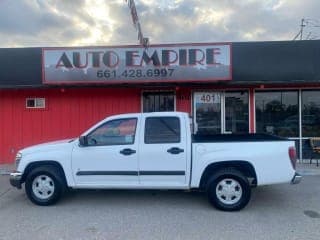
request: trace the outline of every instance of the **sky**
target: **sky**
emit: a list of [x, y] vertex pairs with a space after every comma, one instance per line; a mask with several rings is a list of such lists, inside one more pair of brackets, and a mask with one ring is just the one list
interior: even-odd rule
[[[138, 15], [144, 36], [149, 38], [151, 44], [174, 43], [265, 41], [292, 40], [299, 32], [302, 17], [307, 19], [303, 34], [303, 39], [320, 39], [320, 0], [314, 0], [135, 0]], [[124, 0], [0, 0], [0, 47], [33, 47], [76, 46], [101, 46], [138, 44], [136, 29], [133, 25], [128, 5]]]

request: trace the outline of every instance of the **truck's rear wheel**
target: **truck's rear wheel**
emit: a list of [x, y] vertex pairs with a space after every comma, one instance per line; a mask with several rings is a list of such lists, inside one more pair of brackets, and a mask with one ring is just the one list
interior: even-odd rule
[[62, 194], [65, 187], [65, 184], [61, 175], [61, 174], [57, 168], [53, 166], [41, 166], [43, 167], [38, 167], [32, 170], [27, 176], [25, 184], [25, 190], [28, 197], [32, 202], [38, 205], [44, 206], [51, 205], [57, 202], [60, 198]]
[[248, 203], [250, 199], [251, 195], [251, 190], [250, 185], [248, 180], [241, 172], [234, 169], [223, 169], [214, 174], [209, 180], [207, 184], [207, 191], [209, 200], [212, 205], [218, 209], [226, 211], [236, 211], [241, 209], [245, 207]]

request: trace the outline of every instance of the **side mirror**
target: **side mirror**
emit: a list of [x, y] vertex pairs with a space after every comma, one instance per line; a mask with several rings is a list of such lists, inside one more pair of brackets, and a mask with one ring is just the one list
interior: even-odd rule
[[85, 136], [80, 136], [79, 139], [79, 145], [82, 146], [88, 146], [88, 144], [87, 137]]

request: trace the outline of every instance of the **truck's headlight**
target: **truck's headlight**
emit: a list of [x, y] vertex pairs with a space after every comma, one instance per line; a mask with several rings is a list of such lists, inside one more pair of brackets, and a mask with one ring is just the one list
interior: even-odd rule
[[20, 152], [19, 151], [16, 155], [15, 159], [16, 169], [18, 168], [20, 161], [22, 157], [22, 153]]

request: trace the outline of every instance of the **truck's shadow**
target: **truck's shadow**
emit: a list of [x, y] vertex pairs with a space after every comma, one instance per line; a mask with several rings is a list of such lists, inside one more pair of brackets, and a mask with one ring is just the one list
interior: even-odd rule
[[[187, 209], [191, 207], [194, 209], [198, 208], [203, 210], [214, 209], [207, 201], [207, 197], [205, 192], [194, 191], [188, 192], [189, 191], [166, 190], [71, 190], [63, 197], [59, 204], [66, 205], [74, 204], [79, 205], [87, 205], [120, 207], [141, 206], [147, 205], [150, 206], [160, 206], [170, 208], [183, 208]], [[256, 188], [252, 190], [252, 197], [248, 206], [244, 209], [251, 210], [262, 208], [286, 207], [288, 203], [288, 195], [279, 188], [272, 186], [265, 186], [267, 187]]]
[[207, 201], [206, 195], [204, 192], [194, 191], [163, 190], [70, 190], [64, 196], [59, 203], [65, 205], [72, 204], [77, 203], [75, 204], [102, 205], [117, 206], [119, 207], [129, 205], [146, 205], [144, 204], [153, 205], [160, 205], [185, 207], [190, 204], [192, 204], [194, 209], [195, 205], [202, 208], [205, 207], [212, 208]]

